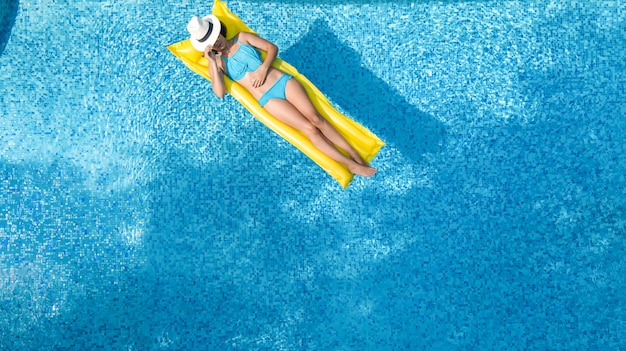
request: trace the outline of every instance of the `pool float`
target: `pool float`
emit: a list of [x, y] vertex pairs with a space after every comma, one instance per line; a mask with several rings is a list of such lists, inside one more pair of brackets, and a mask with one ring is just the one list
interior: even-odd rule
[[[278, 120], [261, 107], [258, 102], [244, 87], [224, 76], [226, 90], [230, 94], [250, 111], [260, 121], [299, 149], [346, 188], [353, 178], [353, 174], [349, 172], [346, 166], [332, 159], [317, 149], [302, 133]], [[318, 89], [292, 66], [283, 60], [276, 58], [271, 66], [291, 75], [303, 85], [318, 112], [336, 128], [361, 156], [368, 163], [373, 159], [384, 144], [379, 138], [367, 129], [338, 111]], [[203, 57], [203, 53], [196, 50], [192, 47], [190, 40], [187, 39], [167, 47], [172, 53], [186, 64], [192, 71], [209, 80], [207, 59]], [[257, 34], [227, 8], [226, 4], [220, 0], [215, 0], [212, 9], [212, 14], [218, 17], [227, 28], [227, 40], [233, 37], [240, 32], [247, 32]], [[261, 52], [264, 60], [267, 53]]]

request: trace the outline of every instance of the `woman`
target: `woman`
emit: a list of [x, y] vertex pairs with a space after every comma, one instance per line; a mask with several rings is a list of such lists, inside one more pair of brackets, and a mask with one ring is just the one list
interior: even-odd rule
[[[208, 61], [208, 72], [211, 78], [213, 92], [221, 99], [225, 94], [224, 74], [247, 89], [272, 116], [305, 134], [318, 149], [336, 161], [345, 165], [351, 173], [367, 177], [376, 174], [376, 168], [370, 167], [336, 129], [317, 112], [301, 84], [291, 76], [270, 66], [276, 57], [278, 50], [274, 44], [251, 33], [241, 32], [228, 41], [225, 37], [226, 28], [213, 14], [203, 18], [193, 16], [187, 26], [193, 47], [197, 50], [203, 52]], [[262, 61], [259, 49], [267, 53], [266, 59]], [[345, 156], [336, 148], [338, 147], [347, 152], [350, 157]]]

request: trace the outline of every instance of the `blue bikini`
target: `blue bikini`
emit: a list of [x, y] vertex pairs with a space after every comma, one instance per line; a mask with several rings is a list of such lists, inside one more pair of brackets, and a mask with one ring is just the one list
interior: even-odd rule
[[[226, 73], [229, 78], [235, 81], [242, 80], [247, 72], [254, 72], [262, 63], [260, 54], [254, 47], [240, 42], [236, 38], [232, 38], [240, 44], [238, 50], [228, 58], [221, 56], [224, 61], [226, 68]], [[275, 98], [286, 100], [286, 93], [285, 93], [287, 81], [293, 77], [287, 74], [283, 74], [270, 88], [265, 94], [260, 97], [258, 101], [261, 106], [264, 106], [270, 99]]]

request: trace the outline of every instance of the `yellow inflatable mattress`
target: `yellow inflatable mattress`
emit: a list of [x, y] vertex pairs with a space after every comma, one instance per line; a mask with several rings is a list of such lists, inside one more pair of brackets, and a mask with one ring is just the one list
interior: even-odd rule
[[[227, 91], [242, 104], [259, 120], [303, 152], [340, 183], [345, 189], [354, 177], [345, 166], [335, 161], [318, 150], [303, 134], [278, 120], [261, 107], [258, 102], [244, 87], [224, 76]], [[317, 110], [323, 116], [336, 128], [369, 164], [384, 144], [379, 138], [364, 127], [336, 110], [322, 93], [304, 76], [288, 63], [278, 58], [273, 61], [273, 67], [291, 75], [303, 85]], [[168, 46], [169, 50], [189, 67], [192, 71], [209, 80], [207, 59], [203, 57], [203, 53], [196, 50], [192, 47], [190, 40], [185, 40]], [[255, 33], [235, 15], [231, 13], [224, 2], [220, 0], [215, 0], [212, 11], [227, 27], [227, 39], [231, 38], [241, 31]], [[265, 53], [261, 52], [264, 59]]]

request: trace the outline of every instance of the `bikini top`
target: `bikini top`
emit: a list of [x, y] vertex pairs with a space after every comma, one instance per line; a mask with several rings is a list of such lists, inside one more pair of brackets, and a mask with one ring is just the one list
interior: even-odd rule
[[236, 52], [227, 58], [222, 56], [221, 57], [224, 61], [226, 68], [226, 73], [229, 78], [235, 81], [241, 80], [247, 72], [254, 72], [262, 63], [260, 54], [254, 47], [240, 42], [236, 38], [232, 38], [240, 44]]

